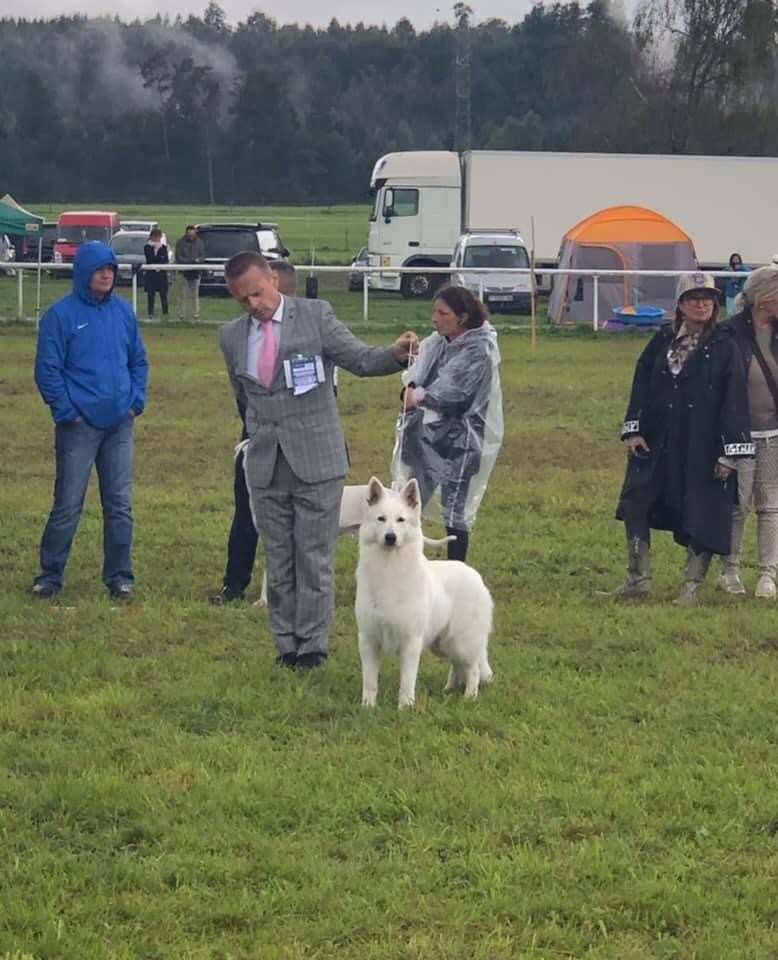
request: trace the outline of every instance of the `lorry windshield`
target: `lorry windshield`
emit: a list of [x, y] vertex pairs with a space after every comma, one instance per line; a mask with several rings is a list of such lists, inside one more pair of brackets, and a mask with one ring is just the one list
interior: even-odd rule
[[111, 235], [107, 227], [101, 226], [94, 226], [71, 224], [58, 227], [58, 240], [62, 242], [78, 244], [88, 241], [97, 241], [106, 242], [110, 240]]
[[522, 268], [529, 267], [529, 258], [525, 247], [518, 245], [473, 245], [466, 248], [464, 257], [463, 266], [477, 268]]

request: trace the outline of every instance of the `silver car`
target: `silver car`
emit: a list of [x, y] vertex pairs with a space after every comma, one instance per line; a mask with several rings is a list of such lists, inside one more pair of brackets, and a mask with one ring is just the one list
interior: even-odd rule
[[117, 284], [128, 284], [132, 282], [132, 277], [146, 262], [145, 258], [144, 247], [148, 240], [148, 233], [144, 231], [118, 231], [112, 238], [110, 244], [119, 265], [117, 276]]
[[[355, 270], [351, 270], [348, 275], [348, 289], [351, 291], [361, 291], [363, 288], [363, 280], [364, 274]], [[351, 263], [351, 268], [360, 267], [365, 267], [369, 265], [368, 247], [362, 247], [353, 259]]]

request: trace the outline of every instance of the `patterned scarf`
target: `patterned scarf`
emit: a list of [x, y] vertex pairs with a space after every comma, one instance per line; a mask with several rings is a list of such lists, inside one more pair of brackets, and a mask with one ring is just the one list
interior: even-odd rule
[[691, 356], [699, 346], [702, 333], [689, 334], [684, 321], [668, 349], [667, 356], [668, 367], [674, 378], [678, 376]]

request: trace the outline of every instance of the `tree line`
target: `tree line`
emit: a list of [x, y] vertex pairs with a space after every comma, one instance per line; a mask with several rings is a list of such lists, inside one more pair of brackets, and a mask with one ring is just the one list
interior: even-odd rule
[[130, 22], [74, 16], [47, 20], [0, 19], [0, 149], [4, 188], [28, 202], [101, 199], [127, 202], [308, 203], [364, 201], [373, 162], [390, 150], [475, 148], [623, 152], [777, 155], [778, 63], [776, 0], [645, 0], [631, 25], [612, 15], [605, 0], [536, 5], [520, 22], [477, 21], [477, 11], [458, 2], [451, 21], [419, 32], [404, 18], [391, 27], [331, 24], [326, 29], [279, 24], [259, 11], [233, 26], [213, 1], [201, 17]]

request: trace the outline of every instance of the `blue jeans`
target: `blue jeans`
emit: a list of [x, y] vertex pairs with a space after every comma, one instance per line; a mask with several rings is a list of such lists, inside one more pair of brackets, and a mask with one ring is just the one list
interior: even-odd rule
[[119, 423], [107, 429], [96, 428], [84, 421], [56, 424], [55, 432], [56, 478], [54, 492], [54, 504], [43, 534], [40, 549], [41, 572], [35, 582], [58, 589], [63, 585], [65, 568], [81, 515], [92, 467], [96, 465], [103, 513], [103, 581], [110, 590], [134, 583], [131, 558], [133, 523], [131, 503], [133, 461], [134, 417], [130, 414]]

